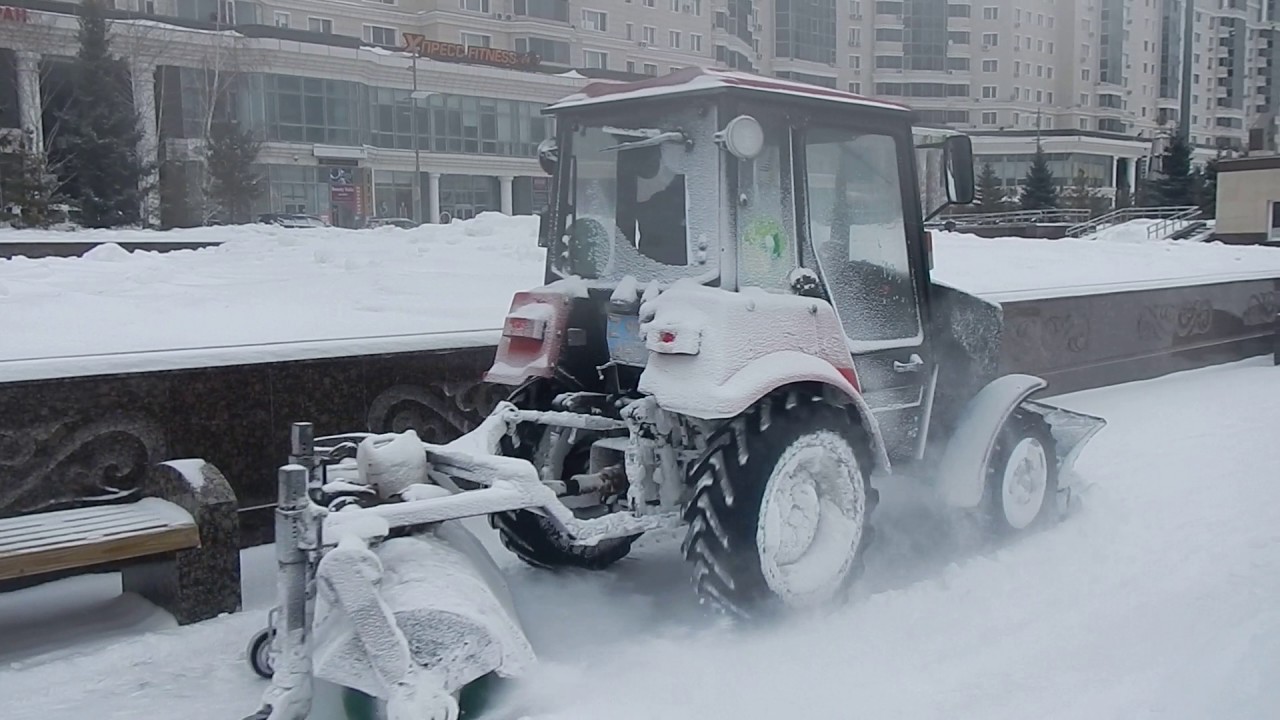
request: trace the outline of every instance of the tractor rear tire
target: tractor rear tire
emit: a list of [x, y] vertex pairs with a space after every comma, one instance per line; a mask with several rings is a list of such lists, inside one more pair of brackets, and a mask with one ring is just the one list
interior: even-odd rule
[[702, 600], [741, 620], [768, 618], [790, 609], [805, 609], [844, 599], [862, 569], [863, 553], [873, 537], [868, 520], [879, 496], [870, 485], [871, 456], [867, 436], [845, 411], [802, 392], [771, 396], [712, 434], [703, 455], [689, 473], [694, 492], [684, 514], [689, 526], [682, 550], [693, 566], [694, 586]]
[[1018, 410], [1009, 417], [996, 440], [988, 466], [981, 511], [983, 520], [991, 534], [996, 537], [1007, 537], [1041, 526], [1053, 515], [1058, 487], [1058, 465], [1052, 433], [1044, 418], [1033, 412]]
[[[527, 564], [543, 569], [574, 568], [595, 571], [604, 569], [627, 557], [637, 536], [602, 540], [594, 546], [574, 545], [566, 535], [560, 531], [550, 519], [538, 513], [523, 510], [490, 515], [490, 523], [498, 532], [504, 546]], [[590, 457], [590, 441], [572, 448], [564, 460], [564, 477], [587, 471]], [[540, 468], [547, 453], [544, 433], [537, 443], [530, 459]]]

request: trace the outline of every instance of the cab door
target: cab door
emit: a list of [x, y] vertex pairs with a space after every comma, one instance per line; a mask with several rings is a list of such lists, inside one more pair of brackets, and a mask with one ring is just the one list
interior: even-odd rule
[[890, 129], [811, 126], [804, 131], [795, 152], [803, 167], [808, 252], [803, 264], [817, 271], [844, 329], [864, 397], [879, 423], [892, 459], [914, 457], [932, 387], [933, 368], [925, 331], [926, 321], [921, 300], [925, 280], [922, 258], [918, 201], [915, 195], [914, 153], [908, 139]]

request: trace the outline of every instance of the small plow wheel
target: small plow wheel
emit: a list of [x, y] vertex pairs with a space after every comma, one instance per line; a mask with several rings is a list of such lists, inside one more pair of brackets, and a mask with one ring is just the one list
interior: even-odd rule
[[993, 534], [1000, 536], [1012, 535], [1038, 526], [1051, 517], [1058, 489], [1058, 466], [1053, 436], [1046, 421], [1034, 412], [1017, 411], [1009, 418], [997, 439], [988, 466], [982, 508], [985, 521]]

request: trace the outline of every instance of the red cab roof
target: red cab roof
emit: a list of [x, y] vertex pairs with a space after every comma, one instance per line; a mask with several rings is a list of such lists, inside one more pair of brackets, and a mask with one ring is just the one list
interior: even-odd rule
[[564, 98], [545, 109], [550, 112], [562, 109], [723, 88], [737, 88], [805, 98], [906, 112], [910, 111], [909, 107], [900, 104], [882, 101], [834, 89], [799, 82], [719, 69], [690, 67], [662, 76], [638, 81], [621, 83], [609, 82], [595, 82], [587, 85], [579, 92]]

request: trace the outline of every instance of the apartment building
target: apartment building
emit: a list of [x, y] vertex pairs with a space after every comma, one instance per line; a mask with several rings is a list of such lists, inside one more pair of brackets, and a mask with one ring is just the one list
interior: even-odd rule
[[[1081, 168], [1107, 191], [1130, 186], [1179, 121], [1184, 63], [1190, 63], [1192, 138], [1205, 154], [1275, 143], [1280, 0], [1194, 0], [1188, 33], [1186, 0], [115, 0], [117, 47], [135, 67], [135, 100], [157, 118], [145, 122], [148, 147], [171, 158], [194, 157], [209, 110], [200, 98], [211, 71], [236, 75], [232, 112], [267, 139], [261, 158], [270, 183], [259, 210], [315, 212], [349, 225], [364, 217], [410, 214], [415, 186], [424, 218], [463, 217], [485, 210], [525, 212], [539, 206], [547, 188], [532, 151], [551, 129], [538, 110], [593, 78], [620, 78], [663, 74], [688, 65], [717, 65], [893, 99], [916, 107], [923, 123], [955, 127], [974, 133], [979, 155], [996, 163], [1013, 183], [1039, 140], [1071, 176]], [[38, 130], [43, 124], [42, 84], [56, 77], [57, 59], [75, 53], [75, 4], [58, 0], [12, 0], [0, 9], [0, 100], [0, 125]], [[414, 64], [401, 52], [407, 34], [418, 37], [432, 50]], [[358, 188], [332, 188], [335, 177]]]

